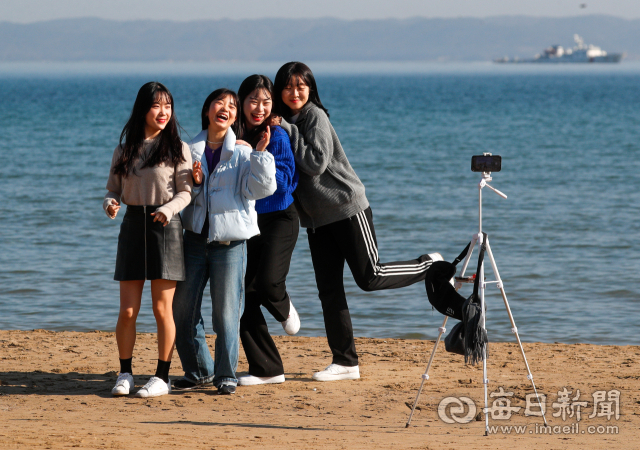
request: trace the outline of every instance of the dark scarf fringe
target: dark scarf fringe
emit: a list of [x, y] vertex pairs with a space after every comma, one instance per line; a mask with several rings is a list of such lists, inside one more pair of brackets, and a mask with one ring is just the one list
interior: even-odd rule
[[488, 338], [486, 329], [482, 327], [481, 322], [482, 314], [480, 304], [475, 302], [472, 295], [463, 309], [464, 343], [464, 349], [465, 363], [475, 364], [483, 360], [484, 357], [488, 356]]
[[[466, 363], [476, 364], [484, 359], [488, 354], [488, 338], [486, 329], [481, 326], [482, 312], [478, 301], [479, 275], [486, 249], [485, 245], [481, 245], [473, 293], [466, 299], [459, 294], [449, 281], [456, 274], [456, 266], [467, 254], [471, 244], [470, 242], [460, 255], [451, 263], [439, 261], [433, 263], [427, 273], [425, 279], [425, 285], [429, 301], [433, 307], [443, 314], [461, 321], [453, 327], [451, 331], [444, 341], [446, 350], [458, 354], [464, 355]], [[484, 243], [488, 238], [484, 232]]]

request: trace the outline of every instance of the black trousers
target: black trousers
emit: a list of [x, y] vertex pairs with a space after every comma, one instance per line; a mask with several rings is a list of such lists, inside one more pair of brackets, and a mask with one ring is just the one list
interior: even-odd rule
[[370, 291], [399, 288], [425, 280], [426, 273], [432, 262], [431, 258], [425, 254], [413, 260], [398, 262], [380, 263], [372, 217], [371, 208], [367, 209], [352, 217], [311, 230], [307, 229], [309, 243], [319, 295], [322, 306], [327, 337], [333, 356], [333, 363], [345, 366], [354, 366], [359, 364], [354, 342], [352, 325], [343, 284], [344, 263], [346, 261], [358, 286], [365, 291]]
[[247, 243], [247, 266], [245, 280], [245, 308], [240, 323], [240, 338], [248, 361], [250, 374], [259, 377], [270, 377], [284, 374], [284, 369], [280, 355], [270, 334], [260, 306], [264, 306], [278, 322], [285, 321], [289, 315], [290, 301], [286, 288], [286, 278], [289, 271], [291, 258], [299, 233], [299, 222], [297, 213], [292, 203], [286, 210], [258, 215], [258, 224], [261, 234], [250, 239]]

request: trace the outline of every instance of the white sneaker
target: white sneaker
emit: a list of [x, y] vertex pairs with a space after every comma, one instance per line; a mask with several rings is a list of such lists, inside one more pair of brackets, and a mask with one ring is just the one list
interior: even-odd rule
[[431, 259], [433, 262], [438, 261], [443, 261], [443, 258], [441, 254], [439, 253], [430, 253], [432, 254], [428, 254], [428, 255]]
[[250, 375], [245, 375], [238, 378], [238, 385], [245, 386], [257, 385], [264, 384], [277, 384], [285, 382], [285, 378], [284, 374], [276, 376], [270, 377], [258, 377], [248, 374]]
[[135, 397], [143, 398], [154, 397], [165, 395], [171, 392], [171, 386], [170, 382], [166, 383], [160, 378], [153, 376], [135, 395]]
[[360, 378], [358, 366], [343, 366], [335, 364], [331, 364], [322, 371], [314, 373], [312, 378], [316, 381], [325, 381], [348, 380], [352, 380]]
[[117, 379], [116, 385], [111, 392], [113, 396], [124, 396], [129, 395], [131, 389], [134, 385], [134, 381], [133, 377], [131, 373], [120, 373]]
[[290, 311], [287, 319], [281, 323], [285, 332], [290, 335], [295, 335], [299, 331], [300, 327], [300, 319], [299, 315], [292, 302], [290, 302]]

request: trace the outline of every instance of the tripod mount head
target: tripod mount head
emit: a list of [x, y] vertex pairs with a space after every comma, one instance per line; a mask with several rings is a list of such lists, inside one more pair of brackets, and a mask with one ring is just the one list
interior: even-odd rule
[[479, 189], [482, 190], [482, 188], [486, 186], [500, 196], [506, 199], [507, 195], [489, 185], [488, 182], [492, 181], [492, 177], [491, 175], [492, 171], [497, 172], [501, 171], [501, 156], [485, 152], [483, 155], [476, 155], [472, 156], [471, 170], [474, 172], [482, 172], [482, 178], [479, 184]]

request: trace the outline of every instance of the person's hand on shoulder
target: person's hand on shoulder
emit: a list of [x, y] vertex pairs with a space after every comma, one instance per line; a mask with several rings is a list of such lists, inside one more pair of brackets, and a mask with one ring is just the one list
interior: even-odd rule
[[243, 140], [236, 140], [236, 145], [241, 145], [246, 146], [250, 148], [252, 148], [252, 146], [247, 142]]
[[272, 115], [270, 119], [270, 126], [280, 126], [282, 122], [282, 117], [277, 115]]

